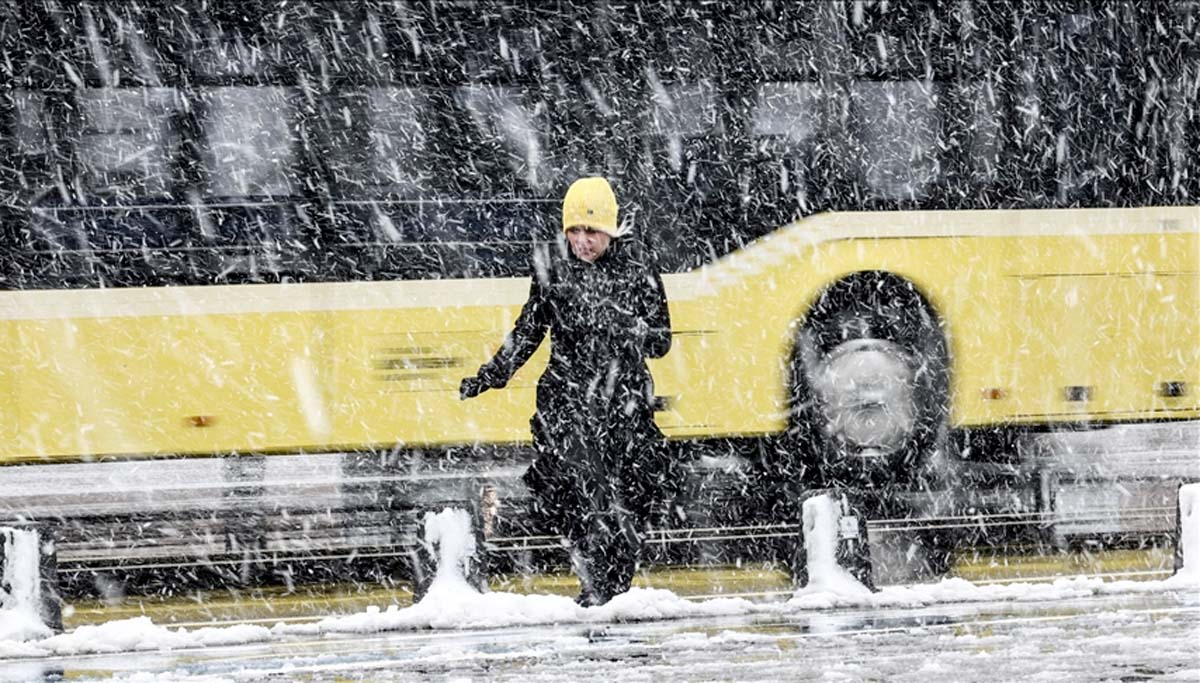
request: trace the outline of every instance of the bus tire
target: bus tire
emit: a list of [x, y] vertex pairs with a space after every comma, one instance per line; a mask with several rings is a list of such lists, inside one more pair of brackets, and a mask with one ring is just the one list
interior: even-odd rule
[[791, 463], [805, 487], [862, 489], [886, 492], [930, 489], [930, 465], [946, 440], [949, 392], [947, 344], [938, 318], [924, 296], [908, 281], [889, 273], [868, 271], [852, 274], [830, 285], [821, 293], [799, 327], [792, 364], [790, 439]]

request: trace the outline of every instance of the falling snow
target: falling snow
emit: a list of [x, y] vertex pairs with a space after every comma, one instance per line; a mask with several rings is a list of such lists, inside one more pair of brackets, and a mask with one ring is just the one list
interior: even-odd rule
[[[759, 655], [791, 648], [755, 625], [800, 620], [813, 632], [851, 612], [904, 622], [927, 609], [969, 632], [996, 606], [1032, 623], [966, 636], [921, 624], [912, 661], [884, 639], [908, 642], [900, 626], [821, 639], [813, 654], [831, 679], [986, 680], [994, 657], [1034, 653], [1030, 639], [1085, 652], [1111, 619], [1119, 631], [1098, 663], [1067, 655], [1046, 677], [1194, 678], [1200, 664], [1180, 643], [1195, 632], [1200, 453], [1200, 6], [1190, 0], [1100, 2], [615, 0], [0, 0], [0, 439], [0, 670], [0, 682], [53, 677], [52, 659], [140, 651], [138, 665], [101, 667], [120, 680], [226, 680], [363, 672], [379, 663], [276, 658], [264, 669], [185, 668], [176, 653], [280, 652], [296, 642], [455, 635], [397, 668], [492, 677], [487, 657], [534, 678], [611, 678], [649, 652], [672, 665], [632, 675], [772, 679], [795, 671]], [[636, 359], [652, 376], [593, 443], [618, 443], [643, 406], [654, 457], [628, 458], [579, 490], [620, 490], [582, 538], [555, 527], [526, 474], [569, 452], [542, 453], [529, 416], [614, 388], [615, 378], [543, 392], [547, 351], [598, 339], [599, 317], [565, 335], [574, 315], [591, 305], [622, 315], [606, 348], [628, 350], [630, 339], [671, 338], [666, 356]], [[547, 320], [509, 377], [469, 390], [511, 348], [532, 283], [562, 295], [561, 265], [578, 264], [563, 235], [566, 188], [587, 175], [610, 180], [619, 203], [618, 249], [641, 269], [622, 282], [592, 279]], [[529, 588], [538, 579], [569, 574], [596, 540], [630, 542], [641, 585], [597, 607]], [[183, 613], [221, 593], [262, 598], [270, 611], [306, 594], [379, 590], [392, 597], [368, 608], [307, 613], [301, 622], [184, 623]], [[671, 321], [656, 330], [624, 304], [661, 291]], [[477, 649], [477, 641], [526, 627], [534, 645]], [[650, 585], [716, 574], [695, 594]], [[179, 618], [121, 613], [153, 598]], [[578, 410], [564, 422], [579, 433], [593, 418]], [[1075, 604], [1061, 627], [1044, 612]]]

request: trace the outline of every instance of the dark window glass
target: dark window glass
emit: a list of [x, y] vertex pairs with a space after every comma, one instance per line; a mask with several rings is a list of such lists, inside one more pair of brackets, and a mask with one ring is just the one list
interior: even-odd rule
[[16, 90], [13, 97], [14, 111], [14, 121], [13, 138], [16, 143], [16, 151], [23, 156], [45, 155], [49, 152], [49, 148], [45, 125], [46, 109], [46, 96], [40, 92], [27, 90]]
[[407, 197], [419, 197], [427, 185], [428, 171], [424, 165], [426, 138], [421, 122], [421, 111], [424, 106], [424, 99], [417, 88], [380, 87], [368, 89], [366, 100], [369, 130], [371, 183], [391, 193]]
[[917, 199], [925, 196], [931, 184], [937, 179], [939, 120], [935, 86], [922, 81], [903, 81], [863, 82], [854, 83], [851, 100], [855, 110], [854, 133], [861, 151], [860, 172], [871, 196], [883, 199]]
[[292, 12], [284, 2], [264, 12], [263, 8], [248, 11], [235, 2], [210, 4], [182, 18], [180, 27], [191, 43], [188, 52], [183, 55], [192, 71], [208, 79], [249, 78], [272, 80], [287, 76], [289, 64], [308, 56], [302, 33], [296, 32], [304, 23], [302, 17], [292, 14], [304, 12], [298, 5]]
[[758, 88], [756, 105], [752, 118], [752, 132], [758, 140], [769, 141], [783, 152], [807, 147], [818, 130], [817, 108], [819, 88], [815, 83], [797, 82], [765, 83]]
[[208, 192], [219, 197], [281, 196], [294, 193], [294, 166], [293, 101], [297, 91], [292, 88], [260, 86], [232, 86], [208, 89], [202, 97], [206, 112], [205, 128], [207, 149]]
[[998, 176], [1001, 147], [1001, 139], [1003, 119], [1002, 109], [993, 84], [989, 82], [968, 83], [965, 88], [968, 94], [969, 107], [962, 122], [952, 122], [962, 125], [962, 129], [956, 132], [965, 136], [965, 149], [963, 153], [972, 176], [976, 182], [989, 183], [994, 182]]
[[76, 139], [75, 150], [84, 190], [94, 196], [82, 198], [88, 204], [97, 194], [102, 202], [131, 202], [168, 195], [173, 188], [172, 161], [176, 154], [179, 142], [171, 117], [180, 106], [175, 91], [168, 88], [134, 88], [128, 89], [98, 88], [81, 90], [76, 96], [77, 114], [69, 124]]
[[720, 123], [717, 91], [713, 83], [707, 80], [689, 83], [663, 84], [652, 77], [652, 129], [663, 145], [670, 168], [677, 173], [694, 174], [695, 168], [690, 166], [685, 159], [685, 148], [688, 141], [708, 136], [720, 132]]
[[[145, 7], [136, 4], [84, 2], [74, 7], [66, 6], [62, 18], [72, 17], [80, 39], [76, 43], [81, 49], [75, 52], [80, 68], [64, 66], [73, 72], [68, 75], [74, 80], [79, 80], [109, 88], [136, 86], [158, 87], [163, 85], [169, 68], [150, 39], [157, 33], [153, 20], [154, 12], [147, 12]], [[172, 10], [158, 12], [163, 15], [170, 14]]]
[[467, 114], [479, 137], [492, 142], [495, 154], [501, 158], [511, 179], [509, 185], [517, 195], [544, 195], [555, 180], [552, 166], [545, 163], [547, 155], [545, 138], [543, 130], [545, 106], [542, 102], [529, 101], [518, 87], [472, 85], [459, 88], [456, 92], [457, 103]]
[[69, 93], [41, 94], [23, 91], [15, 98], [17, 149], [28, 203], [23, 222], [15, 229], [16, 243], [23, 252], [59, 256], [72, 253], [116, 252], [185, 247], [190, 227], [188, 216], [169, 205], [176, 183], [174, 170], [180, 142], [173, 118], [180, 104], [173, 88], [127, 88], [85, 88]]
[[810, 199], [811, 165], [814, 147], [817, 143], [821, 123], [819, 119], [820, 88], [816, 83], [796, 82], [765, 83], [759, 87], [751, 116], [750, 129], [754, 149], [747, 188], [754, 200], [763, 205], [786, 207], [795, 204], [801, 213], [811, 211]]
[[13, 92], [10, 100], [12, 107], [8, 121], [11, 129], [3, 133], [12, 157], [0, 172], [0, 203], [16, 206], [52, 203], [66, 203], [72, 201], [70, 188], [67, 183], [72, 174], [62, 168], [66, 161], [56, 150], [52, 137], [56, 128], [53, 122], [53, 101], [44, 93], [32, 90], [18, 89]]
[[831, 36], [835, 45], [848, 47], [854, 63], [853, 73], [859, 77], [897, 79], [910, 79], [931, 74], [944, 76], [953, 62], [956, 41], [947, 38], [955, 34], [948, 31], [949, 12], [933, 3], [854, 2], [844, 4], [844, 20]]

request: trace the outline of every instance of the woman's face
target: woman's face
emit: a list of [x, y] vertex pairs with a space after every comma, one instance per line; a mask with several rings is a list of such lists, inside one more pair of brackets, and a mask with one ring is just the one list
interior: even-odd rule
[[606, 233], [588, 227], [576, 226], [568, 229], [566, 233], [572, 251], [577, 258], [589, 263], [593, 263], [605, 252], [611, 243], [612, 237]]

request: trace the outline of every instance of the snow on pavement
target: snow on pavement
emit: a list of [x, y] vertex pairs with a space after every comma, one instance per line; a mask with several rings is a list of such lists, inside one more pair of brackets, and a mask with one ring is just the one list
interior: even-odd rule
[[[266, 644], [175, 653], [124, 654], [14, 662], [0, 668], [0, 681], [84, 680], [125, 681], [163, 680], [192, 683], [304, 680], [313, 682], [438, 680], [591, 681], [793, 680], [800, 681], [910, 681], [914, 683], [968, 683], [999, 680], [1200, 680], [1200, 655], [1195, 646], [1200, 619], [1196, 598], [1173, 593], [1108, 596], [1044, 603], [954, 604], [895, 610], [796, 611], [789, 614], [693, 620], [481, 630], [394, 632], [385, 634], [274, 640]], [[6, 676], [12, 666], [26, 668], [25, 676]]]
[[758, 602], [726, 598], [692, 601], [666, 590], [635, 588], [600, 607], [581, 607], [565, 596], [479, 593], [469, 589], [454, 593], [432, 592], [422, 601], [410, 607], [369, 608], [358, 614], [330, 617], [311, 624], [278, 624], [272, 628], [250, 625], [188, 629], [157, 626], [147, 616], [78, 628], [71, 632], [37, 640], [0, 640], [0, 659], [133, 651], [170, 650], [253, 643], [286, 636], [438, 629], [472, 629], [538, 625], [597, 624], [765, 614], [775, 615], [843, 608], [906, 608], [942, 604], [998, 602], [1043, 602], [1085, 597], [1139, 593], [1200, 592], [1200, 583], [1173, 580], [1107, 582], [1089, 577], [1078, 577], [1045, 584], [1010, 584], [979, 586], [960, 579], [947, 579], [935, 584], [885, 588], [871, 595], [802, 591], [787, 602]]
[[932, 584], [886, 587], [874, 594], [842, 576], [816, 580], [785, 602], [755, 602], [739, 598], [687, 599], [663, 589], [635, 588], [599, 607], [581, 607], [568, 597], [476, 591], [463, 577], [473, 542], [466, 516], [445, 512], [429, 521], [427, 538], [432, 538], [439, 547], [439, 571], [425, 598], [410, 607], [369, 608], [358, 614], [328, 617], [310, 624], [277, 624], [272, 628], [250, 625], [191, 629], [162, 627], [143, 617], [80, 627], [69, 633], [40, 638], [30, 629], [10, 628], [10, 622], [19, 616], [0, 610], [0, 659], [29, 658], [81, 654], [155, 650], [162, 651], [263, 642], [274, 638], [432, 629], [496, 629], [515, 626], [612, 623], [760, 615], [784, 616], [805, 611], [851, 608], [906, 608], [955, 603], [1009, 602], [1038, 602], [1109, 595], [1182, 592], [1200, 593], [1200, 572], [1186, 571], [1161, 581], [1110, 581], [1082, 576], [1045, 583], [977, 585], [961, 579], [947, 579]]

